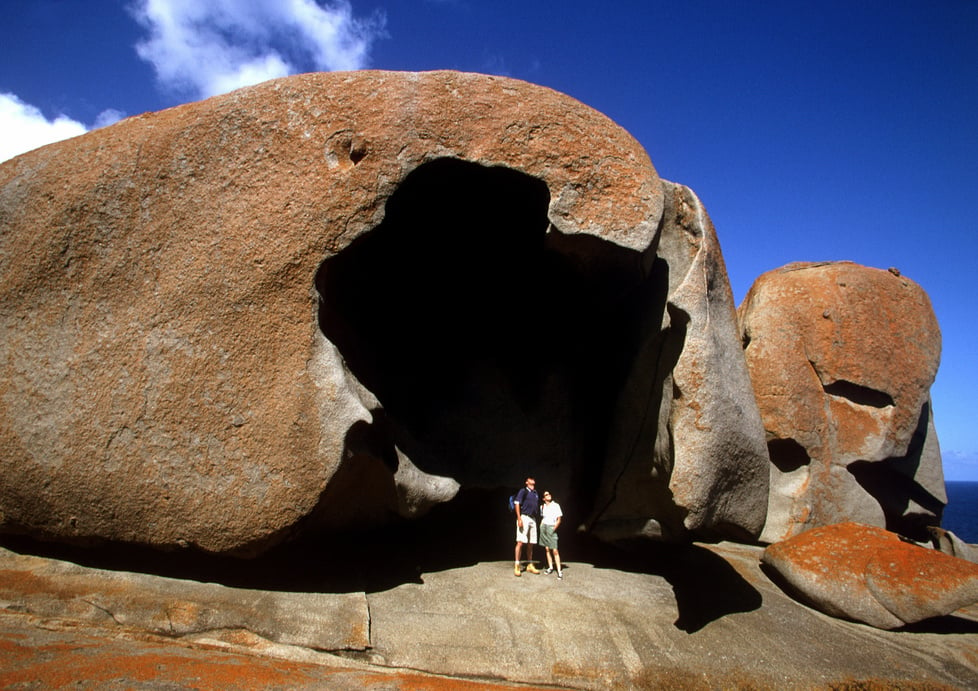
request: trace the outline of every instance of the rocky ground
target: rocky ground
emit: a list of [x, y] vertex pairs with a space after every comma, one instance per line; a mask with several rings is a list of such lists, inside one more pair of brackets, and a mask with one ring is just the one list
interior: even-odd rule
[[[79, 553], [35, 556], [11, 543], [0, 554], [0, 682], [1, 688], [300, 688], [495, 689], [531, 685], [577, 689], [630, 688], [975, 688], [978, 684], [978, 606], [899, 631], [883, 631], [822, 615], [790, 599], [759, 566], [760, 548], [729, 544], [655, 548], [640, 558], [609, 550], [588, 552], [588, 559], [570, 561], [561, 582], [552, 575], [513, 576], [511, 562], [442, 558], [417, 552], [414, 566], [385, 570], [375, 562], [344, 570], [344, 578], [327, 583], [320, 566], [336, 555], [309, 561], [308, 573], [296, 575], [297, 563], [284, 556], [278, 562], [283, 579], [250, 578], [263, 588], [244, 588], [227, 569], [178, 578], [82, 565], [65, 558]], [[404, 567], [410, 545], [390, 554]], [[273, 567], [239, 562], [240, 571]], [[231, 584], [205, 583], [211, 577]], [[318, 578], [325, 587], [309, 587]]]

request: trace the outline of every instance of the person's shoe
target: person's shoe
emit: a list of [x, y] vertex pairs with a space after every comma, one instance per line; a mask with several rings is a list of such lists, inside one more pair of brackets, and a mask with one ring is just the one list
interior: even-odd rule
[[531, 573], [535, 574], [539, 574], [541, 572], [531, 563], [527, 565], [526, 570]]
[[558, 579], [562, 580], [562, 572], [560, 571], [558, 571], [557, 574]]
[[520, 565], [515, 563], [514, 568], [514, 575], [518, 577], [521, 576], [521, 572]]
[[547, 575], [551, 574], [554, 570], [553, 567], [549, 567], [543, 572]]

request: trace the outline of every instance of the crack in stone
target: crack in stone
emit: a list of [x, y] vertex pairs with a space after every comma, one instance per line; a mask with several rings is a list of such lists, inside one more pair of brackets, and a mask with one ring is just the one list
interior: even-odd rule
[[99, 610], [103, 612], [111, 618], [116, 624], [121, 626], [122, 622], [108, 609], [97, 604], [91, 601], [86, 599], [80, 600], [94, 608]]

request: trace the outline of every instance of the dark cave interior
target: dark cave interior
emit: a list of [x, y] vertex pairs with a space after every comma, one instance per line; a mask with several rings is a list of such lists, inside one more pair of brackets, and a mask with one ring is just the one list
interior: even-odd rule
[[[273, 589], [375, 590], [418, 579], [418, 572], [512, 558], [515, 522], [505, 503], [530, 474], [565, 508], [560, 547], [571, 559], [626, 563], [638, 553], [605, 545], [575, 529], [595, 505], [620, 392], [652, 322], [657, 330], [665, 306], [666, 280], [660, 271], [644, 272], [642, 255], [592, 235], [564, 233], [548, 221], [549, 191], [545, 182], [515, 170], [445, 158], [431, 161], [411, 172], [387, 201], [384, 221], [323, 262], [315, 275], [321, 332], [337, 347], [350, 371], [381, 402], [371, 429], [352, 430], [347, 440], [372, 435], [369, 445], [392, 474], [398, 462], [394, 444], [424, 473], [453, 477], [462, 485], [457, 497], [412, 520], [399, 520], [384, 506], [388, 520], [355, 533], [331, 533], [316, 529], [314, 516], [299, 527], [293, 538], [246, 562], [189, 549], [170, 551], [106, 542], [61, 545], [5, 535], [1, 544], [84, 564]], [[351, 482], [361, 503], [390, 494], [390, 487], [377, 492], [360, 484], [354, 468]], [[332, 510], [324, 498], [319, 510]]]
[[[530, 474], [583, 514], [594, 499], [618, 395], [643, 337], [637, 313], [645, 284], [640, 254], [592, 236], [564, 234], [548, 221], [549, 192], [544, 182], [515, 170], [445, 158], [428, 162], [409, 174], [387, 202], [384, 221], [322, 264], [315, 281], [320, 297], [319, 325], [323, 333], [338, 348], [351, 372], [383, 406], [385, 444], [396, 444], [422, 472], [456, 478], [465, 489], [515, 491]], [[385, 453], [386, 464], [396, 466], [396, 454]]]

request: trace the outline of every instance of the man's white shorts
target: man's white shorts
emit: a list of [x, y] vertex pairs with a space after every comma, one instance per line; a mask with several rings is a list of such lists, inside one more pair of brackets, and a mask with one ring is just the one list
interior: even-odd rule
[[519, 524], [517, 524], [516, 541], [522, 543], [537, 544], [537, 524], [535, 519], [524, 515], [522, 518], [523, 530], [519, 530]]

